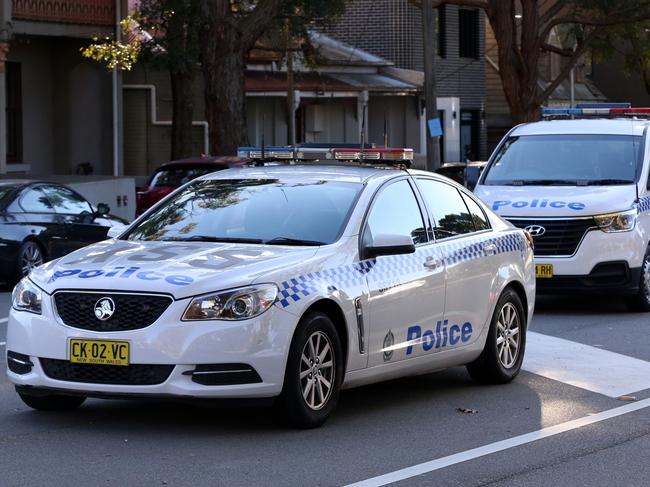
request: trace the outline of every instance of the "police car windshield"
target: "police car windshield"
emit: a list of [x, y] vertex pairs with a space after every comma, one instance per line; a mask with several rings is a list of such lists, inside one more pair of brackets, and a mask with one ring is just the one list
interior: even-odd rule
[[641, 164], [641, 150], [642, 140], [641, 136], [589, 134], [559, 134], [557, 135], [533, 135], [509, 137], [502, 146], [487, 169], [483, 184], [492, 185], [584, 185], [630, 184], [636, 181]]
[[341, 232], [356, 199], [363, 186], [357, 183], [330, 181], [285, 181], [273, 179], [251, 179], [229, 180], [216, 180], [199, 181], [189, 185], [152, 213], [124, 237], [129, 240], [186, 241], [199, 241], [249, 243], [266, 243], [274, 245], [322, 245], [334, 242]]

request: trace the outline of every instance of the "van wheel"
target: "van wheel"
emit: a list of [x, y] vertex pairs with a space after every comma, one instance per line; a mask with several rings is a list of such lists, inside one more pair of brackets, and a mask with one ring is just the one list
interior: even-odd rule
[[497, 303], [491, 322], [484, 350], [476, 360], [467, 365], [467, 369], [471, 377], [477, 382], [499, 384], [510, 382], [518, 375], [523, 361], [526, 339], [526, 317], [521, 300], [516, 292], [509, 287], [502, 294]]
[[646, 312], [650, 311], [650, 246], [646, 252], [642, 266], [638, 292], [636, 295], [626, 298], [626, 304], [629, 311], [636, 312]]
[[50, 395], [34, 395], [22, 393], [19, 393], [21, 400], [28, 406], [33, 409], [45, 411], [62, 411], [75, 409], [82, 405], [86, 398], [82, 396]]
[[338, 399], [343, 371], [343, 364], [340, 340], [334, 324], [328, 316], [319, 312], [306, 314], [299, 324], [291, 344], [286, 368], [283, 389], [275, 404], [277, 414], [284, 423], [299, 428], [313, 428], [322, 425], [334, 409]]

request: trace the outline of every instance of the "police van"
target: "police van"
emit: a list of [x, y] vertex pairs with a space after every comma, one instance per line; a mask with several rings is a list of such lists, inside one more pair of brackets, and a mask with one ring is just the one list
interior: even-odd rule
[[623, 295], [631, 311], [650, 311], [650, 165], [648, 133], [650, 109], [628, 108], [585, 108], [581, 109], [543, 109], [545, 120], [516, 126], [507, 134], [494, 151], [475, 189], [475, 194], [489, 205], [491, 209], [517, 227], [525, 229], [534, 237], [537, 286], [538, 293], [588, 292]]
[[[89, 397], [271, 398], [282, 417], [299, 427], [319, 426], [334, 409], [340, 389], [465, 364], [471, 376], [481, 382], [505, 383], [517, 377], [524, 356], [526, 328], [534, 309], [535, 285], [532, 238], [502, 220], [465, 188], [437, 174], [405, 169], [413, 150], [300, 148], [301, 154], [292, 154], [293, 149], [273, 149], [275, 158], [332, 159], [324, 164], [278, 165], [229, 169], [198, 178], [158, 203], [116, 238], [98, 243], [37, 268], [14, 289], [6, 342], [8, 375], [24, 402], [35, 409], [72, 409]], [[251, 148], [253, 158], [267, 159], [270, 151]], [[335, 165], [328, 162], [352, 159], [360, 164]]]

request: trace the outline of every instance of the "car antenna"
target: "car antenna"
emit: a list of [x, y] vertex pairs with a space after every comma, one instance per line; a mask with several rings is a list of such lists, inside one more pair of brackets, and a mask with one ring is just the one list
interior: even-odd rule
[[388, 137], [387, 122], [386, 111], [384, 111], [384, 124], [383, 129], [384, 147], [385, 149], [388, 148]]
[[261, 142], [261, 158], [260, 160], [256, 165], [264, 166], [265, 154], [265, 115], [263, 115], [262, 125]]
[[365, 138], [365, 111], [366, 109], [365, 104], [362, 109], [362, 121], [361, 128], [360, 141], [360, 145], [359, 162], [363, 162], [364, 157], [363, 150], [364, 152]]

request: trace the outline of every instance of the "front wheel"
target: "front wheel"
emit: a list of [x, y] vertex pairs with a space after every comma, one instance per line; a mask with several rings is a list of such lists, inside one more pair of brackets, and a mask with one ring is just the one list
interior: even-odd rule
[[26, 405], [33, 409], [45, 411], [60, 411], [76, 409], [86, 400], [86, 397], [80, 396], [52, 395], [32, 395], [19, 392], [19, 396]]
[[339, 336], [331, 319], [323, 313], [315, 312], [305, 316], [299, 324], [291, 344], [285, 374], [283, 390], [276, 402], [276, 409], [282, 421], [298, 428], [313, 428], [322, 425], [334, 409], [337, 403], [343, 371], [343, 362]]
[[484, 350], [475, 361], [467, 365], [467, 369], [471, 377], [478, 382], [500, 384], [512, 381], [520, 371], [525, 349], [526, 337], [526, 317], [521, 300], [516, 292], [509, 287], [502, 294], [497, 303], [491, 322]]
[[646, 312], [650, 311], [650, 246], [645, 254], [642, 266], [638, 292], [636, 295], [626, 298], [627, 307], [629, 311], [638, 312]]
[[16, 271], [15, 273], [18, 280], [28, 275], [31, 271], [33, 269], [43, 264], [45, 259], [40, 246], [36, 242], [30, 241], [26, 241], [21, 246], [18, 253], [18, 257], [16, 263]]

